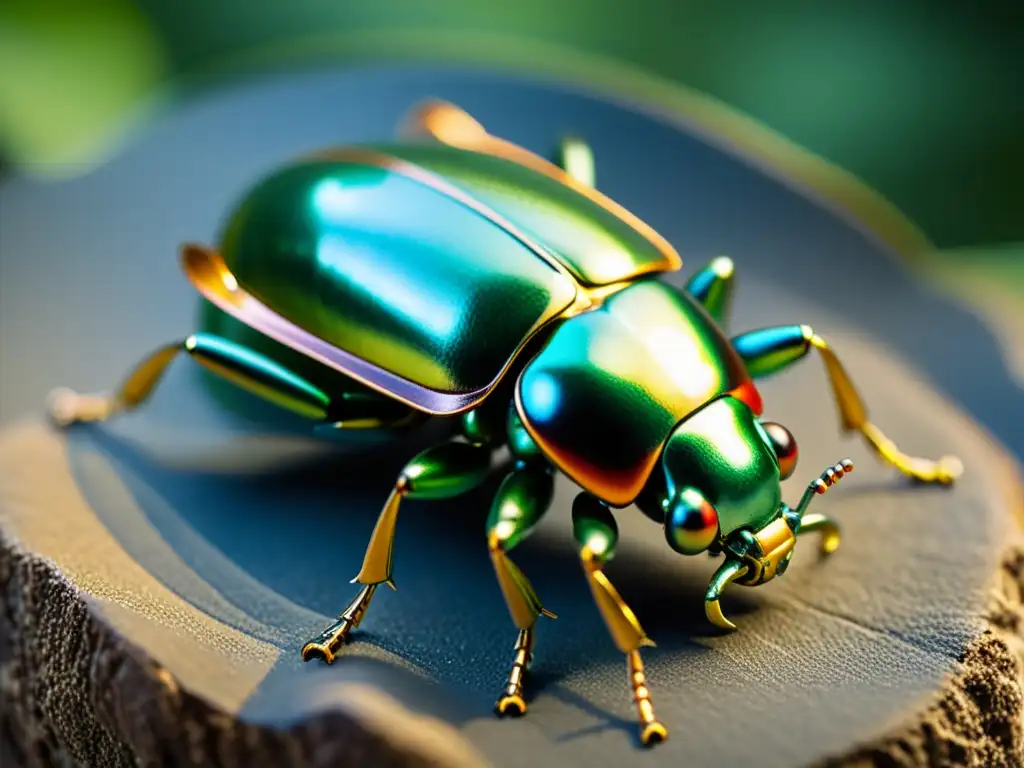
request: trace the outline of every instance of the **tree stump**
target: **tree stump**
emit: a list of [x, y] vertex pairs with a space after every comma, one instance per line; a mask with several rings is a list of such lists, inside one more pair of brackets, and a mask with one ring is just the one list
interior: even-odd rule
[[[638, 747], [623, 660], [608, 638], [576, 563], [568, 511], [575, 487], [560, 479], [552, 510], [516, 559], [558, 618], [540, 626], [526, 717], [500, 721], [491, 713], [516, 640], [487, 555], [482, 529], [494, 483], [453, 502], [410, 503], [403, 511], [394, 552], [397, 594], [381, 593], [352, 643], [333, 666], [300, 662], [299, 647], [344, 608], [376, 515], [402, 462], [433, 437], [424, 432], [401, 444], [314, 440], [296, 424], [245, 398], [237, 411], [222, 410], [200, 373], [180, 361], [146, 409], [107, 423], [57, 432], [39, 414], [47, 389], [64, 384], [87, 390], [109, 386], [148, 348], [191, 330], [195, 299], [174, 268], [174, 246], [186, 239], [213, 239], [217, 219], [261, 170], [314, 145], [381, 136], [408, 105], [430, 94], [450, 98], [477, 113], [503, 109], [470, 77], [332, 73], [248, 86], [169, 117], [134, 148], [87, 178], [41, 189], [15, 179], [4, 191], [6, 253], [48, 274], [48, 304], [19, 303], [19, 327], [46, 338], [46, 360], [4, 379], [18, 393], [18, 414], [0, 434], [0, 693], [4, 764], [299, 766], [622, 766], [643, 760], [657, 765], [1020, 765], [1022, 761], [1022, 487], [1012, 460], [915, 370], [951, 343], [981, 381], [995, 382], [978, 325], [907, 279], [880, 247], [821, 206], [688, 134], [644, 117], [553, 89], [502, 83], [499, 92], [534, 105], [532, 135], [550, 137], [570, 123], [594, 142], [600, 182], [680, 247], [690, 273], [719, 250], [735, 256], [741, 278], [732, 325], [737, 331], [780, 322], [808, 322], [832, 342], [862, 389], [875, 421], [909, 453], [959, 455], [967, 471], [951, 489], [912, 486], [876, 462], [863, 445], [840, 438], [820, 363], [813, 360], [763, 385], [769, 416], [786, 424], [800, 441], [801, 465], [784, 490], [792, 503], [823, 467], [849, 455], [857, 471], [815, 505], [841, 522], [844, 544], [826, 561], [803, 541], [785, 577], [757, 589], [731, 588], [722, 603], [741, 630], [722, 635], [705, 621], [701, 597], [716, 561], [674, 555], [657, 527], [629, 508], [618, 514], [623, 542], [607, 572], [659, 646], [644, 652], [652, 698], [671, 738], [648, 753]], [[385, 98], [357, 125], [324, 113], [323, 104], [359, 103], [368, 82]], [[616, 161], [616, 136], [624, 130], [645, 148], [643, 175]], [[112, 273], [161, 285], [160, 291], [115, 290]], [[1, 327], [0, 346], [15, 356], [32, 340]], [[826, 307], [811, 298], [842, 268]], [[62, 268], [71, 242], [86, 271]], [[116, 225], [135, 200], [134, 228]], [[238, 125], [253, 128], [239, 143]]]

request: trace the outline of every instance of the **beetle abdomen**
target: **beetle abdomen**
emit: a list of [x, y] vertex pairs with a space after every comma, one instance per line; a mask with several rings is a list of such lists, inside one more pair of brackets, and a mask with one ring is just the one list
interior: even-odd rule
[[256, 187], [229, 221], [222, 242], [223, 259], [242, 287], [285, 319], [333, 345], [395, 375], [431, 390], [455, 393], [483, 391], [502, 373], [528, 338], [574, 303], [577, 287], [565, 271], [545, 260], [527, 241], [442, 191], [377, 161], [381, 157], [369, 153], [344, 159], [313, 159], [282, 170]]

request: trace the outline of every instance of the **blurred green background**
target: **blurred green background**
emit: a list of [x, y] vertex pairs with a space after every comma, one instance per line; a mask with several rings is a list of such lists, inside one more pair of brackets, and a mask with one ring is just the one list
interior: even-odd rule
[[233, 78], [342, 59], [356, 64], [401, 59], [482, 63], [578, 83], [593, 92], [672, 112], [849, 211], [925, 274], [974, 308], [1002, 341], [1008, 363], [1024, 386], [1024, 103], [1024, 3], [863, 0], [749, 2], [693, 0], [521, 0], [513, 5], [464, 0], [342, 2], [335, 0], [164, 2], [157, 0], [4, 0], [0, 5], [0, 159], [15, 170], [46, 175], [80, 174], [106, 157], [143, 122], [179, 100]]

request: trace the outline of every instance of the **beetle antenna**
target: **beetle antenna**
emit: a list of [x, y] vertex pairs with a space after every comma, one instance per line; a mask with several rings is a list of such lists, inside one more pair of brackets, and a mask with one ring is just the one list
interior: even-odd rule
[[817, 478], [808, 485], [795, 511], [801, 518], [815, 496], [824, 494], [829, 488], [854, 469], [853, 462], [847, 458], [834, 465], [829, 467]]

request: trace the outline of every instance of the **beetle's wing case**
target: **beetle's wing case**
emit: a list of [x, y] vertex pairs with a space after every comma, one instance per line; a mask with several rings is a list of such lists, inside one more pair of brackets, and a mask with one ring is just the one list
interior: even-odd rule
[[400, 133], [409, 137], [429, 137], [449, 147], [460, 148], [471, 152], [431, 151], [430, 145], [408, 145], [388, 150], [444, 176], [536, 237], [553, 251], [583, 286], [596, 287], [626, 282], [648, 273], [678, 270], [683, 262], [671, 244], [638, 217], [592, 187], [582, 183], [551, 162], [519, 146], [489, 134], [482, 125], [461, 109], [444, 101], [430, 101], [414, 109], [407, 117]]
[[362, 148], [352, 148], [285, 167], [256, 186], [228, 222], [219, 253], [200, 248], [185, 249], [185, 272], [204, 296], [227, 313], [281, 343], [397, 399], [429, 413], [455, 413], [476, 405], [491, 392], [522, 348], [544, 327], [570, 310], [578, 311], [591, 304], [567, 270], [545, 249], [511, 223], [435, 175], [392, 156]]
[[565, 320], [521, 373], [516, 388], [516, 407], [526, 427], [547, 456], [580, 486], [616, 507], [634, 502], [656, 465], [661, 449], [675, 426], [715, 398], [727, 393], [746, 403], [756, 414], [761, 412], [761, 398], [729, 339], [697, 303], [676, 289], [655, 280], [642, 280], [613, 295], [599, 309]]
[[[468, 149], [438, 141], [353, 147], [321, 153], [277, 172], [256, 187], [228, 221], [220, 254], [195, 248], [187, 253], [185, 269], [200, 292], [224, 311], [271, 338], [388, 395], [432, 414], [456, 413], [477, 405], [494, 389], [525, 345], [555, 319], [584, 311], [644, 274], [679, 268], [681, 259], [667, 242], [629, 212], [540, 157], [486, 133]], [[447, 116], [471, 127], [479, 123], [447, 104]]]

